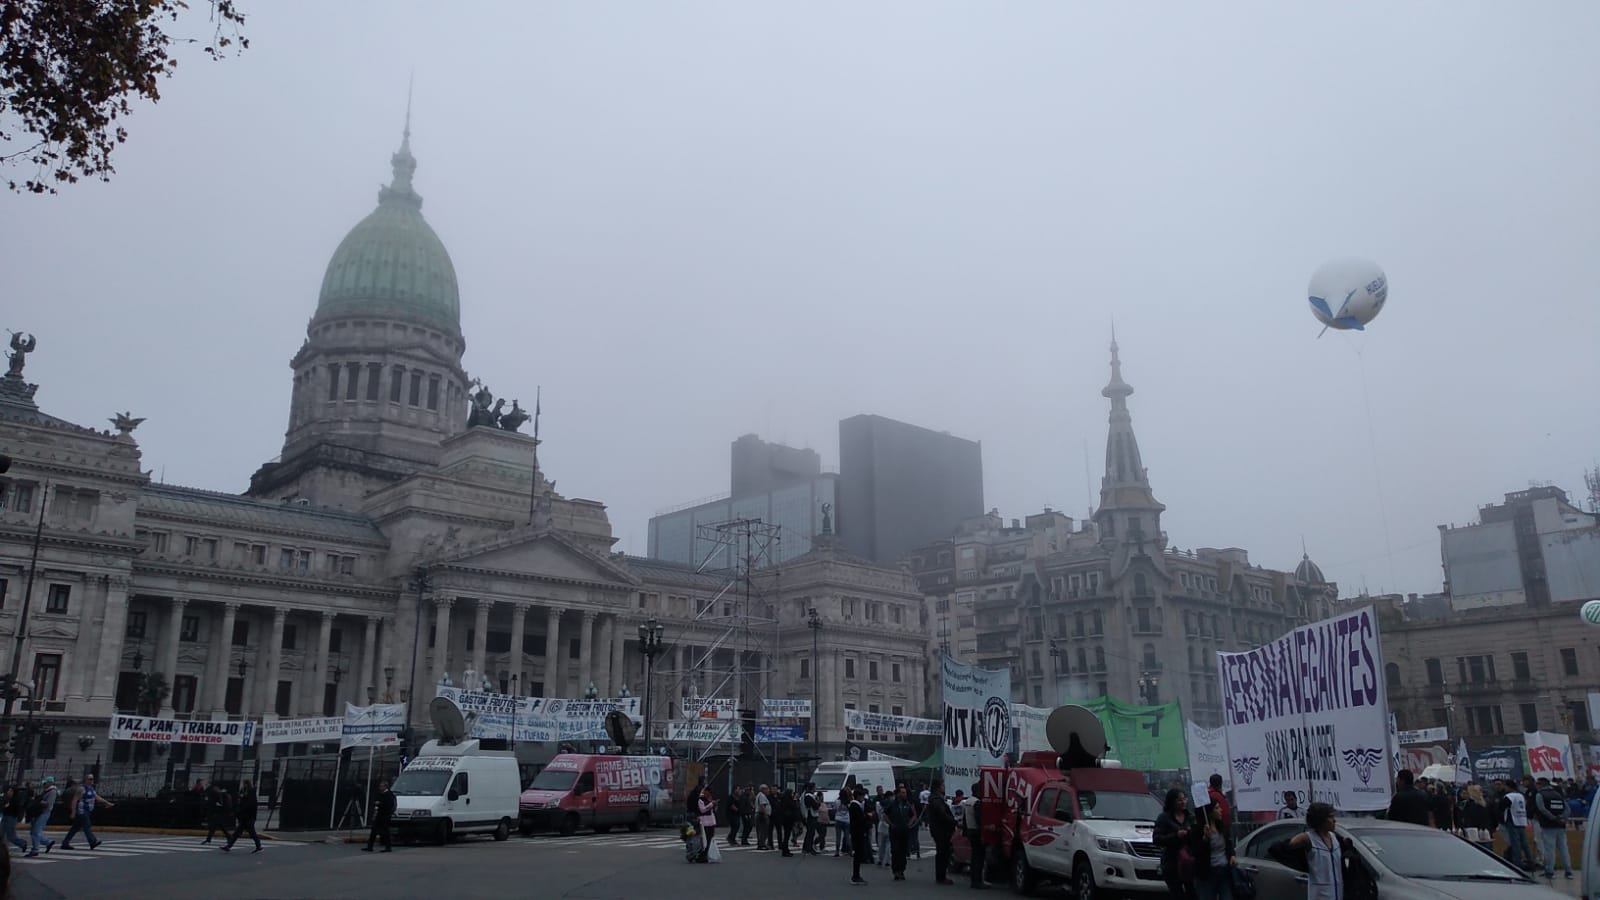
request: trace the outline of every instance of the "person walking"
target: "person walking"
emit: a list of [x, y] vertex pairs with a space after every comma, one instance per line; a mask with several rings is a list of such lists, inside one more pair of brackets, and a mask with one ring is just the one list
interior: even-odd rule
[[1181, 900], [1192, 900], [1196, 897], [1195, 886], [1194, 846], [1203, 835], [1202, 826], [1196, 822], [1188, 807], [1188, 797], [1181, 788], [1170, 788], [1166, 795], [1162, 813], [1158, 817], [1153, 830], [1153, 841], [1161, 850], [1161, 867], [1170, 898]]
[[755, 826], [757, 841], [756, 849], [759, 851], [772, 849], [774, 806], [772, 800], [770, 787], [763, 783], [758, 790], [755, 797]]
[[738, 846], [741, 826], [743, 820], [741, 810], [744, 789], [740, 787], [735, 787], [725, 803], [724, 808], [725, 817], [728, 825], [728, 847]]
[[380, 779], [378, 786], [378, 793], [374, 800], [370, 820], [371, 824], [368, 841], [363, 850], [371, 853], [377, 840], [381, 837], [383, 848], [382, 852], [392, 852], [391, 822], [397, 807], [397, 799], [391, 789], [388, 779]]
[[1396, 775], [1396, 789], [1388, 809], [1387, 818], [1393, 821], [1400, 821], [1427, 827], [1431, 826], [1431, 812], [1429, 797], [1415, 787], [1414, 775], [1411, 771], [1402, 769]]
[[1308, 880], [1306, 896], [1308, 900], [1345, 900], [1345, 875], [1343, 863], [1343, 846], [1335, 832], [1336, 818], [1333, 806], [1323, 802], [1315, 802], [1308, 808], [1306, 819], [1308, 830], [1290, 839], [1287, 843], [1290, 849], [1306, 852]]
[[894, 880], [903, 882], [909, 853], [911, 833], [918, 825], [915, 807], [909, 797], [906, 785], [902, 783], [897, 788], [895, 794], [887, 799], [884, 805], [890, 844], [891, 864]]
[[241, 783], [237, 800], [235, 804], [236, 826], [226, 843], [220, 849], [226, 852], [231, 850], [234, 845], [244, 833], [248, 832], [254, 843], [253, 853], [261, 852], [263, 848], [261, 840], [256, 831], [255, 823], [258, 801], [253, 782], [246, 780]]
[[1565, 871], [1565, 879], [1573, 879], [1573, 872], [1566, 833], [1568, 809], [1564, 792], [1551, 784], [1548, 778], [1539, 778], [1537, 782], [1538, 788], [1535, 795], [1534, 812], [1539, 827], [1537, 832], [1539, 848], [1543, 863], [1543, 875], [1548, 880], [1553, 880], [1556, 861], [1558, 856]]
[[852, 885], [863, 885], [867, 883], [861, 876], [861, 866], [871, 861], [871, 846], [870, 835], [876, 816], [871, 805], [867, 800], [867, 793], [864, 787], [857, 785], [854, 792], [854, 800], [847, 806], [847, 818], [849, 830], [849, 845], [852, 849], [852, 876], [850, 881]]
[[739, 843], [743, 846], [750, 846], [751, 836], [753, 831], [756, 814], [756, 803], [755, 798], [757, 794], [755, 785], [746, 785], [739, 797], [738, 810], [740, 822], [741, 839]]
[[915, 825], [910, 832], [910, 854], [919, 859], [921, 858], [920, 836], [925, 820], [927, 805], [931, 797], [931, 790], [923, 784], [920, 790], [911, 792], [911, 798], [915, 814]]
[[936, 782], [931, 789], [926, 814], [929, 832], [935, 848], [934, 871], [936, 884], [949, 885], [955, 884], [947, 876], [952, 853], [952, 839], [957, 826], [957, 818], [943, 794], [943, 784]]
[[704, 787], [700, 790], [697, 806], [697, 819], [703, 838], [703, 848], [699, 858], [702, 863], [709, 861], [709, 849], [714, 838], [716, 822], [716, 805], [713, 793], [709, 787]]
[[[1220, 815], [1213, 804], [1201, 812], [1203, 845], [1194, 857], [1195, 869], [1194, 891], [1199, 900], [1233, 900], [1233, 883], [1234, 869], [1237, 864], [1235, 846], [1229, 829], [1222, 826]], [[1289, 798], [1294, 796], [1292, 792], [1288, 792]]]
[[847, 787], [840, 791], [831, 811], [835, 834], [835, 845], [834, 856], [838, 857], [842, 853], [847, 856], [853, 855], [853, 831], [850, 824], [854, 792]]
[[31, 822], [30, 836], [31, 842], [27, 857], [38, 857], [41, 845], [47, 855], [56, 843], [45, 838], [45, 829], [52, 815], [58, 796], [58, 790], [53, 776], [46, 775], [41, 782], [41, 793], [31, 801], [30, 807], [27, 811]]
[[207, 823], [208, 833], [202, 844], [210, 844], [216, 834], [220, 832], [225, 840], [229, 831], [229, 816], [232, 799], [228, 792], [214, 780], [206, 788], [204, 794], [207, 813]]
[[816, 855], [819, 849], [817, 845], [818, 824], [820, 812], [820, 800], [813, 783], [807, 783], [802, 798], [804, 809], [804, 823], [805, 829], [803, 855]]
[[792, 857], [792, 833], [798, 814], [792, 789], [785, 788], [779, 795], [773, 809], [773, 823], [776, 833], [776, 844], [783, 857]]
[[889, 829], [885, 806], [890, 797], [880, 784], [876, 789], [876, 794], [872, 799], [873, 804], [877, 807], [878, 819], [874, 830], [875, 864], [881, 867], [888, 866], [889, 862]]
[[3, 809], [0, 813], [0, 837], [16, 847], [25, 854], [30, 846], [17, 835], [17, 825], [23, 821], [30, 793], [24, 784], [9, 785], [5, 790]]
[[88, 842], [90, 851], [97, 849], [101, 842], [95, 838], [92, 829], [92, 813], [97, 806], [103, 805], [109, 808], [116, 805], [97, 791], [94, 774], [85, 774], [83, 783], [69, 791], [69, 813], [72, 817], [72, 823], [61, 844], [63, 850], [70, 850], [70, 840], [81, 831]]
[[1501, 784], [1502, 789], [1501, 804], [1503, 811], [1499, 824], [1506, 841], [1506, 858], [1512, 865], [1526, 870], [1532, 868], [1532, 859], [1527, 840], [1527, 827], [1528, 823], [1526, 799], [1515, 783], [1504, 780]]

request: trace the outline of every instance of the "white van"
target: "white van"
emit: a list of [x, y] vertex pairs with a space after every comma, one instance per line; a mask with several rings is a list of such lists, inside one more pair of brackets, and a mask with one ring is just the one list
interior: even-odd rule
[[[428, 742], [402, 772], [392, 787], [397, 805], [392, 827], [399, 836], [427, 837], [442, 845], [460, 834], [492, 834], [496, 841], [506, 841], [518, 818], [521, 787], [517, 759], [512, 751], [480, 749], [479, 741], [460, 737], [466, 730], [457, 709], [447, 699], [435, 698], [434, 720], [442, 739]], [[450, 710], [436, 709], [443, 702]]]
[[823, 792], [824, 801], [832, 808], [837, 808], [840, 788], [858, 786], [866, 789], [869, 797], [875, 795], [877, 786], [881, 785], [888, 791], [894, 791], [903, 769], [887, 761], [875, 760], [871, 761], [843, 761], [823, 763], [817, 766], [809, 779]]

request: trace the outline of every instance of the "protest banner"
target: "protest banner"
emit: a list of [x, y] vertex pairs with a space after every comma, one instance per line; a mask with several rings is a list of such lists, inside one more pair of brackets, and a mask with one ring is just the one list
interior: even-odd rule
[[345, 716], [342, 722], [340, 742], [341, 748], [360, 747], [377, 748], [398, 746], [400, 735], [404, 728], [405, 706], [401, 704], [377, 704], [366, 706], [357, 706], [347, 703]]
[[1177, 703], [1149, 706], [1126, 704], [1109, 696], [1085, 701], [1080, 704], [1095, 713], [1105, 730], [1107, 740], [1111, 747], [1110, 756], [1125, 768], [1143, 771], [1176, 770], [1188, 766], [1188, 759], [1184, 747], [1184, 732], [1180, 710]]
[[1482, 750], [1470, 751], [1472, 770], [1477, 778], [1489, 781], [1500, 779], [1519, 781], [1524, 773], [1524, 748], [1520, 746], [1493, 746]]
[[326, 742], [340, 740], [345, 719], [339, 717], [314, 717], [310, 718], [272, 720], [262, 722], [260, 729], [260, 744], [266, 744]]
[[1573, 776], [1572, 755], [1570, 739], [1566, 734], [1537, 731], [1524, 733], [1524, 744], [1529, 775], [1534, 778], [1566, 779]]
[[847, 729], [882, 734], [907, 735], [938, 735], [943, 733], [943, 723], [939, 720], [845, 709], [845, 723]]
[[1448, 730], [1443, 726], [1423, 729], [1397, 731], [1396, 738], [1398, 743], [1402, 746], [1445, 742], [1448, 738]]
[[1045, 732], [1045, 724], [1052, 709], [1012, 703], [1010, 708], [1014, 732], [1016, 737], [1013, 753], [1018, 754], [1025, 752], [1053, 750]]
[[807, 699], [770, 699], [763, 699], [760, 716], [763, 719], [811, 719], [811, 701]]
[[738, 737], [737, 725], [734, 721], [697, 720], [686, 722], [672, 722], [668, 724], [668, 741], [675, 742], [712, 744]]
[[722, 720], [735, 719], [737, 712], [733, 698], [713, 698], [683, 697], [681, 703], [681, 719], [709, 719]]
[[231, 746], [250, 746], [254, 743], [258, 724], [250, 720], [178, 720], [126, 715], [114, 715], [110, 721], [109, 738], [115, 740], [166, 743], [203, 744]]
[[1252, 651], [1217, 654], [1230, 766], [1235, 776], [1235, 807], [1243, 811], [1275, 811], [1284, 791], [1306, 791], [1311, 801], [1325, 801], [1342, 810], [1386, 809], [1392, 792], [1386, 772], [1390, 736], [1377, 617], [1372, 607], [1363, 608], [1295, 629], [1282, 637]]
[[1014, 741], [1010, 710], [1011, 681], [1009, 669], [985, 670], [963, 663], [945, 655], [941, 660], [944, 713], [942, 754], [944, 783], [954, 785], [977, 783], [982, 766], [1000, 764]]
[[1228, 763], [1225, 730], [1221, 728], [1203, 728], [1192, 722], [1185, 722], [1185, 738], [1190, 774], [1195, 780], [1208, 782], [1211, 775], [1222, 774], [1226, 790], [1233, 790], [1232, 770]]

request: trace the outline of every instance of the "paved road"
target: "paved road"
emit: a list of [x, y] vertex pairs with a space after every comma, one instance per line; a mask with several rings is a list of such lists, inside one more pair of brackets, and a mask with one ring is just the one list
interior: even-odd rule
[[[813, 899], [822, 891], [845, 890], [849, 874], [847, 859], [784, 857], [743, 847], [726, 852], [721, 866], [687, 865], [681, 844], [671, 831], [517, 839], [498, 844], [486, 838], [468, 838], [446, 847], [405, 846], [390, 854], [360, 852], [359, 845], [269, 842], [267, 851], [252, 855], [247, 844], [226, 855], [194, 838], [141, 838], [107, 834], [100, 850], [64, 854], [59, 850], [35, 860], [13, 860], [18, 900], [85, 898], [212, 900], [221, 897], [262, 898], [504, 898], [531, 895], [589, 900], [723, 896]], [[887, 869], [870, 869], [868, 891], [908, 898], [949, 896], [969, 890], [933, 885], [931, 856], [911, 861], [908, 882], [893, 883]]]

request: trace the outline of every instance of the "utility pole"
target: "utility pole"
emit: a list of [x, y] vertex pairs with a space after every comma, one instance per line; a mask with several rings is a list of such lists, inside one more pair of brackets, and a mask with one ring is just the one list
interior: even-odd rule
[[812, 677], [813, 681], [812, 704], [812, 719], [813, 751], [815, 759], [814, 767], [821, 763], [820, 748], [821, 713], [820, 705], [819, 680], [820, 658], [819, 659], [820, 632], [822, 628], [822, 621], [814, 607], [808, 609], [808, 617], [807, 624], [813, 633]]
[[[0, 715], [8, 730], [7, 747], [20, 743], [9, 739], [16, 731], [13, 719], [14, 703], [19, 693], [17, 685], [27, 632], [32, 597], [41, 547], [45, 512], [51, 483], [44, 481], [39, 499], [39, 508], [22, 606], [16, 628], [13, 652], [8, 674], [3, 685], [4, 703]], [[34, 696], [30, 703], [30, 710], [38, 700]]]

